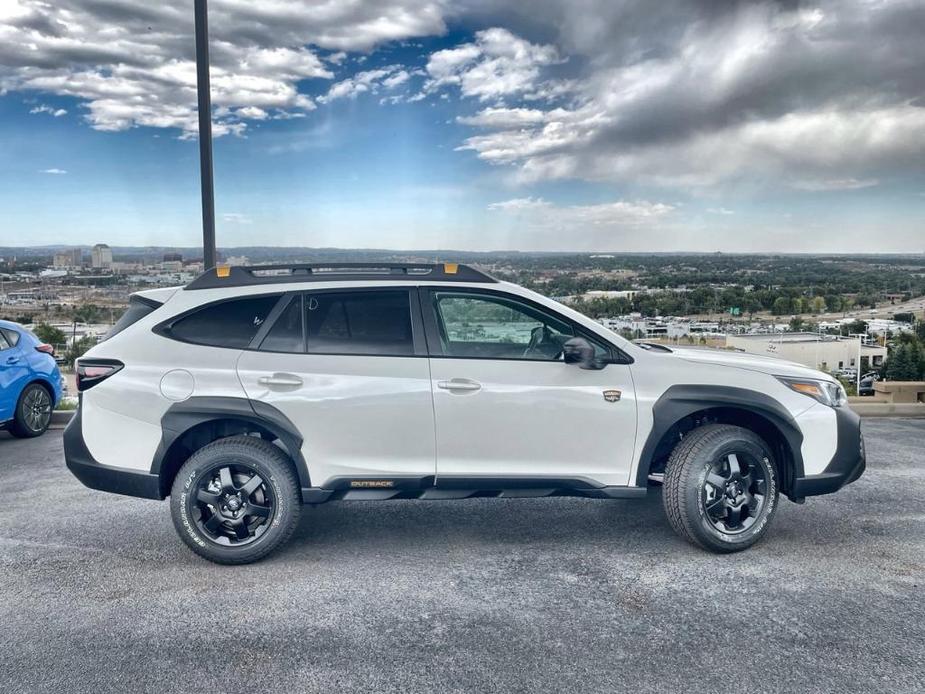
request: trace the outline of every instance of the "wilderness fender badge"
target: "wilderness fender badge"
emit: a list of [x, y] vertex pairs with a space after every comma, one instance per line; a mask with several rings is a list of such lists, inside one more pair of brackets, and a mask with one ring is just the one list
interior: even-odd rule
[[621, 390], [611, 389], [609, 390], [604, 390], [603, 395], [604, 399], [608, 402], [616, 402], [620, 400], [622, 395]]

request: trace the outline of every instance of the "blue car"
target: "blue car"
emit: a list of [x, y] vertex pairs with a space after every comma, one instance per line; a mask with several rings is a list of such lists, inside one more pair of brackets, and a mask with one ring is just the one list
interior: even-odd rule
[[62, 392], [62, 379], [54, 357], [54, 350], [52, 346], [41, 342], [35, 335], [18, 324], [0, 320], [0, 428], [7, 428], [15, 437], [26, 438], [40, 436], [48, 429], [53, 409], [60, 399]]

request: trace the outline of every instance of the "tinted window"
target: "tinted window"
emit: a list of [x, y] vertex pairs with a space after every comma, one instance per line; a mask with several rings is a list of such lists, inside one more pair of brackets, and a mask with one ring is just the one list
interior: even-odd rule
[[277, 319], [260, 346], [262, 350], [281, 352], [295, 352], [300, 353], [304, 351], [302, 312], [302, 298], [297, 296], [293, 298]]
[[130, 297], [129, 306], [108, 332], [102, 340], [106, 340], [124, 330], [156, 309], [158, 304], [148, 302], [136, 297]]
[[173, 338], [192, 343], [220, 347], [241, 349], [247, 347], [279, 299], [279, 295], [235, 299], [207, 306], [175, 322], [168, 331]]
[[570, 325], [529, 305], [495, 296], [470, 294], [453, 294], [438, 292], [434, 297], [444, 355], [448, 356], [519, 359], [554, 360], [561, 357], [562, 346], [574, 333]]
[[414, 355], [409, 295], [406, 290], [391, 291], [324, 293], [306, 295], [304, 302], [307, 330], [308, 353], [387, 355]]
[[0, 351], [11, 348], [11, 344], [7, 338], [7, 331], [0, 328]]

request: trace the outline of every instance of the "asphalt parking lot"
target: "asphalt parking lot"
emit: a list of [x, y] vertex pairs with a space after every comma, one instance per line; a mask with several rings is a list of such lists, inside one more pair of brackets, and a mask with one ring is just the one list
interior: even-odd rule
[[193, 556], [174, 534], [166, 504], [108, 495], [83, 488], [64, 468], [60, 430], [32, 442], [0, 437], [0, 692], [154, 691], [266, 692], [657, 691], [662, 692], [925, 691], [925, 420], [864, 420], [870, 460], [867, 475], [835, 496], [811, 499], [802, 507], [784, 501], [766, 542], [745, 553], [721, 557], [695, 550], [674, 536], [661, 512], [658, 492], [641, 501], [578, 499], [346, 502], [305, 509], [299, 530], [287, 548], [258, 565], [218, 567]]

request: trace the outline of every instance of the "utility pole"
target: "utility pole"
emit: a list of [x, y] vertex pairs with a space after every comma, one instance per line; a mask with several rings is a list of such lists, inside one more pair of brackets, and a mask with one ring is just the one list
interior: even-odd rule
[[212, 135], [211, 109], [207, 9], [207, 0], [194, 0], [198, 109], [203, 235], [203, 261], [204, 269], [208, 270], [216, 265], [215, 219], [214, 202]]

